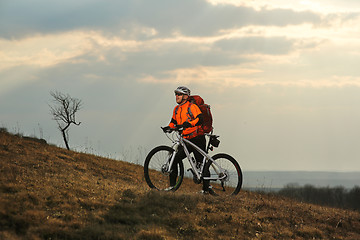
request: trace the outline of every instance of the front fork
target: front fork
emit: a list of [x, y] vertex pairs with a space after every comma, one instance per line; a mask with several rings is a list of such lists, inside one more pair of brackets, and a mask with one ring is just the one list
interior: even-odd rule
[[170, 174], [172, 171], [172, 166], [174, 162], [175, 156], [178, 151], [178, 148], [180, 144], [179, 142], [176, 142], [173, 146], [172, 148], [174, 149], [173, 153], [170, 155], [168, 156], [172, 158], [168, 158], [168, 159], [164, 164], [161, 169], [162, 173], [166, 175], [170, 175]]

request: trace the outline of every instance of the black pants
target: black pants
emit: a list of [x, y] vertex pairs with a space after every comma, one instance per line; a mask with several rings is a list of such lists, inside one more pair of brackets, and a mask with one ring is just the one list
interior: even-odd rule
[[[172, 171], [170, 174], [170, 186], [175, 186], [178, 173], [178, 163], [183, 160], [186, 156], [184, 149], [179, 147], [179, 149], [175, 157], [173, 166], [172, 167]], [[204, 151], [205, 151], [206, 147], [206, 140], [204, 135], [201, 135], [188, 140], [193, 143], [197, 146]], [[189, 144], [185, 144], [190, 154], [192, 151], [194, 155], [197, 162], [200, 163], [203, 161], [203, 156], [191, 146]], [[203, 190], [208, 190], [209, 186], [209, 180], [203, 180]], [[204, 168], [203, 175], [203, 177], [209, 177], [210, 175], [209, 169]]]

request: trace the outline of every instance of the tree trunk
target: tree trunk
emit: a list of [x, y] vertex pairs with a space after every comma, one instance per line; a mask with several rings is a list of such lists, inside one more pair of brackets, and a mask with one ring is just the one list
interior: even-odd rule
[[67, 149], [70, 150], [66, 136], [66, 131], [65, 133], [66, 129], [65, 131], [64, 129], [60, 131], [62, 131], [63, 138]]

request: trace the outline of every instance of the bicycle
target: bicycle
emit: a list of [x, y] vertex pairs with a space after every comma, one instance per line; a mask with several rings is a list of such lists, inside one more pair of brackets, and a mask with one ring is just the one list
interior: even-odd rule
[[[242, 185], [243, 177], [240, 166], [236, 160], [231, 156], [225, 153], [220, 153], [211, 157], [209, 154], [209, 150], [213, 151], [213, 147], [218, 147], [220, 141], [218, 140], [219, 136], [211, 134], [205, 134], [209, 139], [207, 144], [206, 151], [204, 151], [188, 140], [183, 138], [182, 131], [185, 129], [181, 126], [177, 126], [176, 128], [166, 131], [162, 128], [164, 132], [173, 144], [172, 147], [164, 145], [159, 146], [150, 151], [145, 160], [144, 165], [144, 173], [146, 182], [150, 188], [151, 188], [163, 191], [175, 191], [179, 189], [184, 177], [184, 166], [183, 161], [180, 161], [177, 166], [178, 170], [178, 175], [176, 183], [171, 189], [170, 185], [169, 176], [170, 175], [175, 156], [180, 146], [184, 149], [185, 153], [190, 165], [189, 171], [193, 174], [193, 180], [196, 184], [200, 184], [204, 180], [210, 180], [210, 185], [216, 194], [216, 195], [225, 196], [235, 195], [239, 193]], [[190, 154], [186, 145], [187, 144], [191, 146], [203, 156], [203, 161], [198, 165], [196, 161]], [[210, 177], [203, 177], [202, 174], [205, 168], [209, 168], [210, 173]]]

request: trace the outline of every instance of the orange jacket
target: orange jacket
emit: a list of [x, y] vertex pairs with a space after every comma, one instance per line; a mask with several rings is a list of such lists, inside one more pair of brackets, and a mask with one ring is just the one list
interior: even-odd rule
[[[175, 107], [173, 113], [172, 119], [169, 125], [169, 127], [174, 128], [175, 124], [180, 125], [181, 125], [186, 122], [190, 123], [192, 127], [186, 128], [183, 132], [184, 139], [185, 138], [190, 139], [200, 135], [204, 135], [204, 133], [201, 127], [201, 125], [197, 125], [200, 119], [199, 120], [199, 115], [203, 113], [201, 111], [199, 108], [196, 104], [191, 103], [187, 100], [186, 102], [182, 104]], [[191, 113], [188, 113], [190, 109]]]

